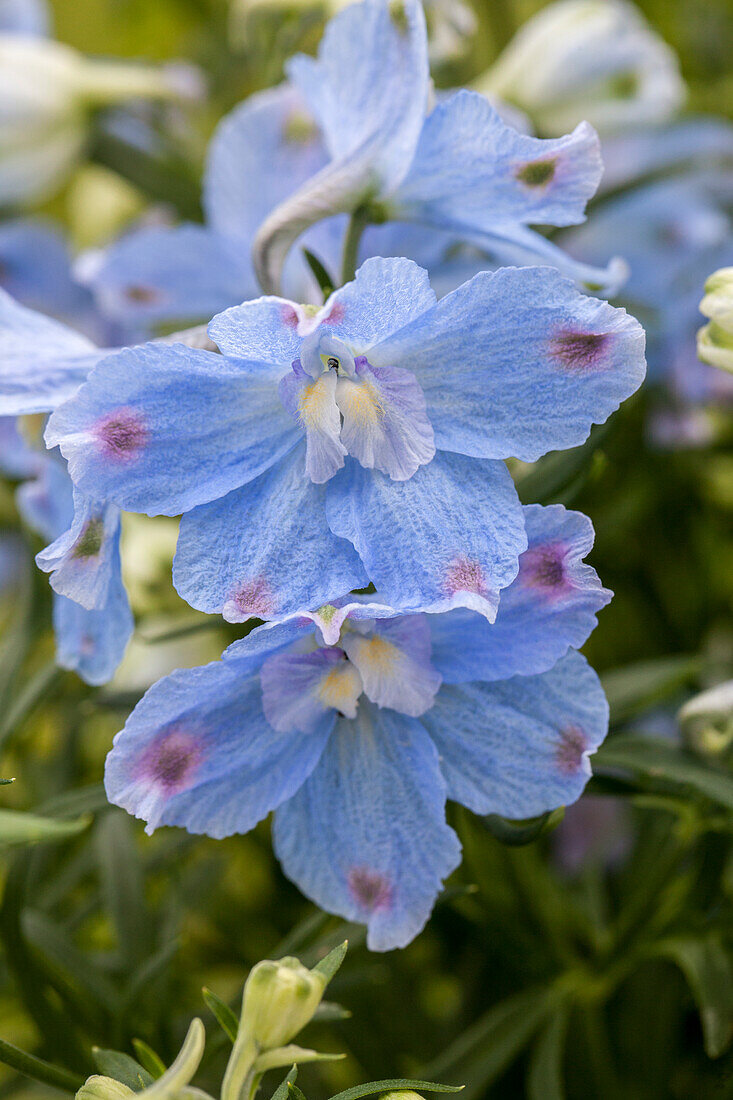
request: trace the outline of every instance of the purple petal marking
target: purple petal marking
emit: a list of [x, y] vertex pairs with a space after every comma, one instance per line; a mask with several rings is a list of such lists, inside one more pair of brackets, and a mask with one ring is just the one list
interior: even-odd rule
[[392, 897], [392, 891], [390, 883], [386, 876], [375, 870], [365, 867], [353, 867], [348, 875], [348, 888], [356, 903], [368, 914], [390, 907]]
[[188, 731], [174, 728], [150, 744], [140, 759], [137, 770], [138, 778], [148, 781], [167, 796], [180, 792], [190, 786], [203, 755], [200, 740]]
[[585, 734], [578, 726], [570, 725], [560, 731], [560, 739], [556, 753], [556, 759], [557, 767], [563, 775], [572, 775], [581, 771], [588, 775], [592, 774], [587, 751], [589, 746], [588, 740]]
[[149, 432], [140, 413], [128, 407], [123, 407], [107, 414], [97, 422], [93, 430], [102, 450], [108, 457], [117, 461], [133, 462], [145, 448], [149, 439]]
[[593, 333], [568, 328], [557, 331], [552, 338], [550, 344], [551, 355], [567, 369], [573, 371], [598, 368], [603, 366], [607, 360], [607, 354], [612, 338], [609, 333]]

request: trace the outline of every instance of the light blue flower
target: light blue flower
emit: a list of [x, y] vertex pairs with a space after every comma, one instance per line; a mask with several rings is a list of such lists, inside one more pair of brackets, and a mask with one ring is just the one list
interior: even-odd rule
[[[545, 141], [519, 133], [507, 125], [482, 95], [461, 90], [428, 111], [430, 91], [424, 18], [419, 0], [366, 0], [345, 9], [328, 24], [317, 59], [301, 56], [292, 59], [287, 71], [319, 123], [331, 162], [268, 217], [254, 244], [260, 282], [266, 290], [277, 288], [285, 255], [302, 231], [328, 214], [363, 209], [367, 220], [394, 220], [447, 230], [489, 248], [501, 262], [516, 262], [516, 249], [534, 250], [535, 260], [554, 262], [570, 275], [573, 265], [558, 249], [527, 227], [532, 224], [569, 225], [583, 220], [585, 204], [597, 188], [602, 170], [597, 135], [583, 122], [570, 135]], [[619, 279], [617, 267], [594, 275], [600, 286]]]
[[377, 951], [405, 945], [423, 928], [443, 881], [460, 861], [460, 845], [445, 819], [446, 798], [457, 800], [476, 812], [524, 819], [578, 799], [590, 773], [589, 757], [606, 735], [608, 709], [599, 681], [582, 657], [568, 647], [584, 642], [610, 595], [582, 559], [592, 544], [592, 527], [585, 517], [560, 507], [526, 509], [530, 541], [518, 577], [503, 596], [496, 624], [464, 610], [440, 615], [399, 614], [372, 597], [348, 597], [311, 615], [275, 626], [262, 626], [228, 648], [221, 661], [173, 674], [152, 687], [132, 713], [106, 761], [106, 787], [110, 800], [147, 821], [149, 831], [167, 823], [217, 837], [247, 831], [274, 809], [274, 846], [286, 872], [319, 906], [368, 925], [368, 944]]
[[0, 0], [0, 33], [6, 34], [11, 33], [45, 36], [49, 31], [51, 20], [49, 8], [44, 0]]
[[194, 606], [238, 622], [254, 615], [273, 619], [327, 602], [372, 581], [392, 606], [440, 609], [468, 605], [493, 619], [499, 591], [513, 581], [526, 538], [518, 499], [503, 459], [512, 455], [531, 462], [548, 451], [577, 445], [639, 385], [644, 374], [643, 331], [625, 312], [581, 294], [551, 267], [484, 272], [437, 303], [425, 272], [409, 260], [374, 258], [317, 311], [277, 297], [265, 297], [228, 310], [214, 319], [208, 329], [222, 356], [178, 345], [148, 344], [103, 359], [74, 398], [57, 410], [48, 424], [47, 443], [60, 446], [81, 492], [131, 511], [183, 516], [174, 570], [175, 587]]
[[418, 0], [392, 5], [383, 0], [367, 0], [340, 13], [327, 28], [318, 59], [297, 56], [288, 68], [292, 83], [257, 95], [237, 107], [220, 125], [210, 147], [204, 182], [205, 227], [151, 228], [133, 233], [108, 249], [86, 276], [101, 309], [115, 320], [186, 323], [202, 319], [259, 293], [251, 256], [254, 241], [272, 237], [277, 277], [261, 271], [265, 284], [282, 286], [285, 294], [299, 301], [318, 301], [319, 293], [298, 249], [288, 252], [294, 240], [314, 252], [334, 275], [338, 270], [346, 219], [331, 216], [367, 204], [374, 219], [399, 224], [366, 232], [358, 256], [407, 255], [427, 267], [446, 239], [468, 240], [496, 263], [549, 263], [588, 286], [613, 290], [624, 280], [625, 266], [616, 261], [605, 268], [578, 264], [529, 225], [570, 225], [582, 220], [585, 205], [596, 189], [602, 172], [597, 137], [584, 123], [570, 135], [545, 142], [518, 132], [506, 123], [482, 95], [465, 91], [443, 98], [428, 114], [429, 78], [424, 18]]
[[88, 291], [77, 282], [73, 275], [71, 254], [61, 232], [53, 224], [37, 219], [13, 219], [0, 224], [0, 287], [23, 305], [82, 327], [91, 320], [92, 299]]
[[75, 671], [89, 683], [100, 684], [109, 680], [120, 662], [133, 629], [133, 618], [122, 582], [119, 551], [120, 509], [75, 491], [59, 453], [35, 452], [17, 431], [14, 415], [51, 411], [59, 401], [75, 392], [90, 368], [103, 353], [88, 340], [66, 326], [20, 305], [0, 290], [0, 464], [7, 475], [25, 479], [17, 491], [18, 506], [25, 522], [53, 543], [37, 556], [39, 566], [52, 574], [51, 584], [55, 591], [54, 612], [58, 664]]
[[[215, 313], [260, 293], [250, 255], [256, 230], [271, 210], [322, 168], [328, 158], [313, 119], [296, 90], [283, 86], [256, 94], [230, 113], [220, 124], [210, 144], [204, 178], [203, 202], [206, 225], [185, 224], [178, 227], [151, 227], [132, 232], [103, 252], [83, 274], [102, 312], [111, 319], [126, 323], [143, 323], [208, 321]], [[316, 299], [318, 289], [300, 253], [292, 254], [285, 271], [286, 292], [300, 301]], [[312, 229], [302, 241], [331, 266], [336, 262], [342, 226], [325, 223]]]

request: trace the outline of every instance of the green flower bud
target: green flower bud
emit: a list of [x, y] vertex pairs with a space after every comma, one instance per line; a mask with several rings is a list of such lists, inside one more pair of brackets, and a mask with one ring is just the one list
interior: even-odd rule
[[733, 267], [719, 269], [705, 283], [705, 295], [700, 305], [700, 311], [711, 320], [698, 333], [698, 355], [701, 360], [713, 366], [733, 372]]
[[728, 681], [701, 693], [690, 700], [679, 711], [678, 718], [684, 738], [698, 751], [708, 756], [719, 756], [733, 744], [733, 681]]
[[380, 1098], [380, 1100], [425, 1100], [422, 1096], [411, 1090], [396, 1090], [383, 1094]]
[[262, 961], [253, 968], [245, 985], [240, 1029], [263, 1050], [283, 1046], [299, 1033], [311, 1019], [322, 998], [326, 984], [325, 976], [317, 971], [309, 971], [297, 958], [287, 957], [278, 961]]
[[127, 1086], [109, 1077], [101, 1075], [91, 1075], [76, 1093], [76, 1100], [121, 1100], [133, 1094], [133, 1090]]

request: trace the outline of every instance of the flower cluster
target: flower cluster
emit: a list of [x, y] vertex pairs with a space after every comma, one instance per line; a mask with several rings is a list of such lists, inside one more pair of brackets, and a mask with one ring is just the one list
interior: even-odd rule
[[[578, 288], [612, 286], [623, 265], [579, 265], [531, 226], [577, 224], [601, 177], [598, 138], [586, 122], [561, 138], [538, 139], [517, 131], [477, 92], [462, 91], [431, 102], [425, 20], [418, 0], [362, 0], [331, 20], [316, 58], [293, 58], [288, 83], [236, 108], [214, 136], [206, 176], [206, 224], [142, 230], [114, 245], [84, 269], [95, 304], [118, 324], [154, 337], [158, 324], [206, 319], [208, 328], [103, 350], [63, 323], [0, 296], [0, 415], [50, 414], [44, 437], [51, 451], [26, 496], [43, 490], [57, 515], [34, 525], [55, 541], [37, 556], [58, 595], [61, 660], [96, 683], [111, 676], [133, 624], [120, 578], [119, 511], [181, 517], [173, 584], [190, 606], [233, 622], [264, 621], [210, 665], [173, 673], [153, 686], [133, 711], [107, 759], [106, 784], [110, 799], [155, 827], [166, 823], [219, 837], [248, 830], [274, 810], [274, 843], [285, 871], [318, 905], [367, 925], [369, 946], [382, 951], [408, 943], [425, 923], [443, 882], [460, 861], [460, 841], [445, 819], [448, 798], [482, 814], [529, 818], [578, 799], [590, 773], [589, 757], [605, 736], [609, 712], [599, 681], [578, 652], [610, 595], [583, 560], [593, 544], [590, 521], [561, 507], [521, 506], [506, 460], [536, 461], [549, 452], [577, 446], [639, 387], [644, 375], [644, 333], [633, 317]], [[430, 277], [449, 243], [532, 265], [479, 271], [439, 299]], [[317, 271], [328, 273], [332, 288], [322, 294]], [[309, 267], [296, 240], [319, 258]]]

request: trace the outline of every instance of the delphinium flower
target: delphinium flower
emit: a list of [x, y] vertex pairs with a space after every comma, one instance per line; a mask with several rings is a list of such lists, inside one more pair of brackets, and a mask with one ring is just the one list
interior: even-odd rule
[[586, 118], [603, 133], [669, 120], [685, 99], [686, 92], [675, 53], [652, 29], [635, 6], [622, 0], [562, 0], [545, 7], [522, 26], [500, 57], [474, 85], [480, 90], [504, 98], [527, 113], [541, 133], [555, 135], [574, 126], [579, 118]]
[[32, 448], [18, 431], [15, 416], [47, 412], [76, 389], [90, 367], [104, 353], [83, 336], [62, 324], [19, 305], [7, 293], [0, 291], [0, 465], [9, 476], [22, 480], [17, 495], [19, 510], [27, 525], [52, 543], [36, 557], [40, 567], [51, 574], [58, 664], [74, 670], [91, 684], [109, 681], [119, 663], [133, 629], [133, 619], [121, 579], [119, 547], [120, 509], [74, 490], [60, 454]]
[[46, 35], [50, 29], [50, 14], [46, 0], [0, 0], [0, 33], [14, 33], [32, 35]]
[[730, 167], [717, 173], [691, 172], [642, 184], [603, 204], [586, 225], [573, 231], [563, 240], [566, 248], [590, 263], [611, 241], [624, 251], [632, 272], [623, 292], [623, 303], [644, 321], [647, 339], [650, 381], [658, 390], [649, 429], [655, 442], [677, 446], [708, 441], [715, 427], [711, 411], [733, 407], [733, 385], [728, 378], [698, 361], [695, 339], [699, 321], [700, 288], [708, 271], [733, 260], [731, 233], [730, 201], [733, 172]]
[[148, 831], [167, 823], [218, 837], [248, 830], [274, 809], [274, 845], [287, 875], [320, 906], [368, 926], [368, 946], [381, 951], [408, 943], [425, 924], [443, 881], [460, 861], [460, 843], [445, 819], [446, 798], [456, 800], [477, 813], [524, 819], [578, 799], [590, 773], [589, 757], [605, 736], [609, 709], [597, 677], [574, 648], [585, 642], [610, 594], [583, 560], [592, 545], [592, 527], [585, 517], [558, 506], [525, 508], [529, 544], [516, 579], [503, 595], [495, 624], [466, 609], [436, 615], [400, 613], [382, 603], [380, 596], [348, 597], [285, 623], [261, 626], [226, 650], [221, 661], [172, 674], [149, 689], [115, 739], [105, 772], [109, 799], [148, 822]]
[[237, 107], [220, 125], [210, 145], [204, 183], [205, 227], [151, 228], [132, 233], [103, 253], [86, 275], [101, 309], [120, 320], [183, 322], [201, 319], [259, 293], [250, 255], [255, 242], [264, 289], [277, 285], [298, 301], [316, 301], [317, 289], [298, 249], [287, 252], [293, 240], [313, 251], [337, 278], [346, 222], [336, 214], [358, 210], [363, 237], [351, 237], [352, 256], [405, 255], [430, 268], [458, 240], [486, 248], [500, 262], [553, 264], [584, 284], [612, 288], [622, 280], [622, 264], [592, 267], [575, 262], [529, 225], [567, 225], [579, 222], [602, 174], [598, 139], [585, 123], [560, 139], [544, 142], [515, 131], [479, 94], [463, 91], [444, 99], [427, 114], [430, 91], [425, 27], [419, 0], [390, 5], [384, 0], [367, 0], [340, 13], [327, 27], [318, 59], [295, 57], [288, 67], [291, 83], [259, 94]]
[[193, 606], [237, 622], [255, 616], [274, 618], [315, 606], [373, 582], [392, 606], [442, 609], [469, 605], [493, 619], [500, 590], [513, 580], [526, 543], [521, 508], [503, 459], [511, 455], [532, 462], [549, 450], [576, 446], [640, 384], [644, 374], [643, 331], [625, 312], [581, 294], [551, 267], [485, 272], [437, 303], [426, 273], [409, 260], [373, 258], [318, 311], [274, 296], [247, 302], [214, 318], [208, 332], [223, 354], [155, 342], [123, 351], [102, 360], [79, 392], [52, 415], [46, 436], [49, 446], [59, 445], [80, 492], [130, 511], [183, 516], [174, 568], [175, 587]]

